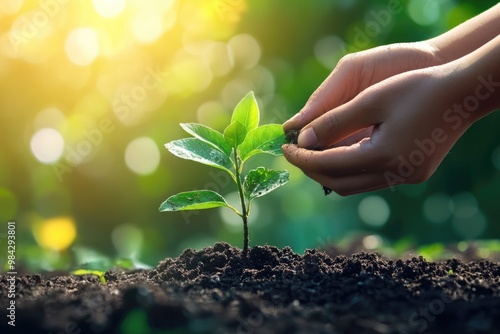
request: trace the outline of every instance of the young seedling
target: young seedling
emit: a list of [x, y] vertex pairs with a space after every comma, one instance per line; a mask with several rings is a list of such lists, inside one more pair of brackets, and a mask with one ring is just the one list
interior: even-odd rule
[[285, 170], [276, 171], [263, 167], [250, 170], [246, 176], [243, 175], [243, 167], [249, 158], [262, 153], [278, 156], [282, 155], [281, 147], [285, 142], [285, 137], [281, 124], [270, 124], [259, 126], [260, 114], [253, 92], [249, 92], [238, 104], [232, 115], [231, 122], [222, 133], [201, 124], [189, 123], [180, 125], [184, 130], [194, 137], [172, 141], [165, 145], [168, 151], [178, 157], [194, 161], [220, 169], [228, 173], [237, 187], [241, 204], [241, 211], [228, 204], [222, 195], [210, 190], [200, 190], [183, 192], [172, 196], [162, 203], [159, 209], [161, 212], [170, 211], [197, 210], [221, 207], [226, 207], [234, 211], [243, 220], [244, 237], [243, 256], [247, 257], [249, 240], [248, 233], [248, 220], [251, 210], [252, 201], [269, 193], [287, 182], [290, 174]]
[[72, 272], [70, 272], [74, 275], [78, 276], [89, 275], [93, 275], [97, 276], [102, 284], [106, 284], [105, 272], [104, 271], [94, 270], [79, 269]]

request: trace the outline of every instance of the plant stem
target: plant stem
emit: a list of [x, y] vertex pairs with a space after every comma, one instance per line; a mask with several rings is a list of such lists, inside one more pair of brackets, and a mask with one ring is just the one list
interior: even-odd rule
[[234, 154], [236, 166], [235, 170], [236, 174], [236, 180], [242, 208], [241, 216], [243, 221], [244, 233], [243, 257], [246, 258], [248, 255], [249, 234], [248, 229], [248, 213], [244, 196], [244, 191], [242, 186], [240, 170], [240, 160], [236, 148]]

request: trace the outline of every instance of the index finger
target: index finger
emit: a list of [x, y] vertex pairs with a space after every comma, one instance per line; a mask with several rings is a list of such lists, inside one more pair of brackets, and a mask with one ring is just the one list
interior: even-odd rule
[[336, 147], [321, 151], [317, 151], [305, 149], [292, 144], [285, 144], [282, 148], [285, 158], [292, 164], [296, 166], [305, 172], [319, 173], [333, 175], [337, 176], [348, 175], [359, 172], [370, 171], [379, 171], [378, 159], [372, 144], [370, 138], [365, 138], [359, 142], [349, 146]]

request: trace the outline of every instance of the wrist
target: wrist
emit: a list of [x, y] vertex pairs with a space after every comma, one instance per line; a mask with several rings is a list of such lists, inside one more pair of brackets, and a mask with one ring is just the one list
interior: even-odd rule
[[[471, 62], [466, 57], [440, 66], [445, 74], [443, 91], [447, 91], [448, 108], [453, 111], [456, 123], [468, 127], [476, 121], [500, 107], [500, 76], [496, 73], [482, 68], [478, 62]], [[447, 113], [451, 116], [451, 111]]]
[[430, 40], [427, 41], [414, 42], [410, 44], [412, 44], [414, 49], [421, 53], [424, 57], [426, 59], [424, 67], [430, 67], [437, 66], [441, 65], [445, 63], [442, 58], [440, 51]]

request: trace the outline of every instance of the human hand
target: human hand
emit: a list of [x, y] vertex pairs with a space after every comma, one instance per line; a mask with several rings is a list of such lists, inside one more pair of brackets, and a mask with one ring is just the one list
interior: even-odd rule
[[[287, 160], [301, 169], [306, 175], [341, 195], [346, 195], [380, 189], [403, 183], [419, 183], [430, 177], [453, 145], [473, 121], [474, 117], [462, 117], [459, 125], [444, 114], [461, 97], [456, 95], [460, 84], [460, 80], [449, 74], [454, 72], [449, 65], [437, 67], [406, 72], [389, 78], [367, 88], [351, 100], [325, 113], [310, 123], [303, 129], [299, 139], [299, 145], [285, 145], [282, 149]], [[325, 150], [308, 150], [318, 148]]]
[[432, 45], [426, 42], [395, 44], [378, 47], [368, 50], [348, 55], [342, 58], [337, 66], [310, 98], [303, 109], [295, 116], [284, 124], [284, 131], [299, 130], [312, 121], [326, 112], [339, 106], [351, 100], [365, 89], [394, 75], [413, 70], [436, 65], [440, 62]]

